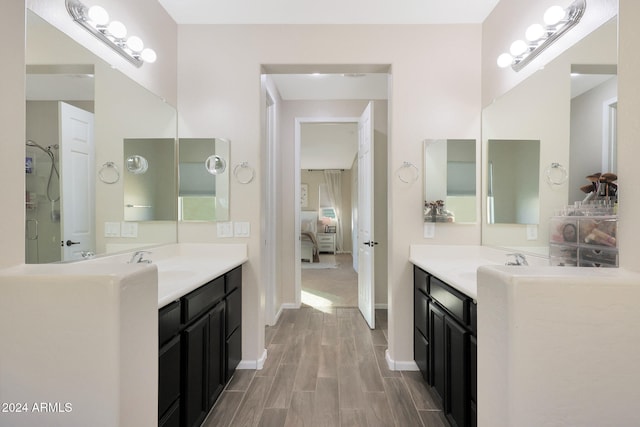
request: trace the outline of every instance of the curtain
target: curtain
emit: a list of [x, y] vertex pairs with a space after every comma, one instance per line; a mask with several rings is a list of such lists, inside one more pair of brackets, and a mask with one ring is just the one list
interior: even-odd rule
[[340, 170], [325, 170], [324, 173], [328, 197], [331, 204], [334, 207], [336, 216], [336, 251], [343, 251], [342, 214], [341, 216], [342, 209], [342, 178]]

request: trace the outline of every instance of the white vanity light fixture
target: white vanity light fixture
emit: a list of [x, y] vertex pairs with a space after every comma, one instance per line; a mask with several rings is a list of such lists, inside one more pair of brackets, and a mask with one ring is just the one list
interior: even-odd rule
[[88, 7], [78, 0], [65, 0], [66, 7], [73, 20], [107, 45], [137, 67], [140, 67], [144, 62], [151, 63], [155, 62], [157, 58], [157, 54], [153, 49], [145, 48], [142, 39], [136, 36], [131, 36], [127, 38], [127, 30], [125, 25], [119, 21], [111, 21], [108, 13], [103, 7], [96, 5]]
[[510, 47], [510, 52], [501, 54], [497, 59], [497, 63], [500, 68], [505, 68], [510, 66], [515, 71], [519, 71], [541, 53], [545, 49], [566, 32], [578, 23], [583, 15], [586, 8], [586, 0], [576, 0], [565, 9], [560, 6], [551, 6], [545, 13], [543, 17], [544, 25], [538, 24], [534, 24], [528, 27], [525, 33], [526, 42], [522, 40], [516, 40]]

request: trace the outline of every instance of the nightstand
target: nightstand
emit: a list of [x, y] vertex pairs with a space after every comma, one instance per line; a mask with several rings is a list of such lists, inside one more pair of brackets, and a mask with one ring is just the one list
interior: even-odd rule
[[318, 252], [327, 252], [335, 254], [336, 250], [336, 242], [335, 238], [336, 234], [334, 233], [317, 233]]

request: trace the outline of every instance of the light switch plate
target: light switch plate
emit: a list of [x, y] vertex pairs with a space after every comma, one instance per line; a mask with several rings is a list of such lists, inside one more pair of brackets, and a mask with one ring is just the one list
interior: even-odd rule
[[537, 240], [538, 238], [538, 226], [534, 224], [528, 224], [526, 230], [527, 240]]
[[250, 237], [250, 223], [248, 222], [235, 222], [234, 225], [234, 236], [237, 237]]
[[121, 222], [121, 237], [136, 238], [138, 237], [138, 223], [134, 222]]
[[231, 222], [218, 222], [217, 225], [217, 236], [220, 238], [228, 238], [233, 237], [233, 223]]
[[433, 239], [435, 236], [435, 223], [429, 222], [425, 222], [424, 225], [423, 234], [424, 232], [424, 238]]
[[121, 235], [121, 226], [120, 222], [105, 222], [104, 225], [104, 237], [120, 237]]

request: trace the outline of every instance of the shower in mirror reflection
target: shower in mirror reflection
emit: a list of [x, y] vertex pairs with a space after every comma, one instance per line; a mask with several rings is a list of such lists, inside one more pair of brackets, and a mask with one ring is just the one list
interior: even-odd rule
[[25, 170], [26, 183], [25, 204], [26, 212], [25, 233], [26, 263], [38, 262], [42, 257], [54, 261], [59, 260], [60, 218], [60, 180], [58, 150], [58, 144], [44, 146], [33, 140], [26, 140]]
[[[26, 145], [30, 147], [36, 147], [46, 154], [49, 158], [51, 163], [50, 164], [46, 188], [46, 196], [49, 201], [53, 203], [58, 201], [60, 198], [59, 186], [58, 188], [54, 187], [59, 184], [60, 175], [58, 169], [57, 162], [53, 150], [58, 150], [59, 145], [55, 144], [45, 147], [32, 140], [27, 140]], [[32, 156], [26, 158], [25, 173], [32, 173], [34, 165]], [[58, 183], [55, 182], [54, 177], [58, 180]]]

